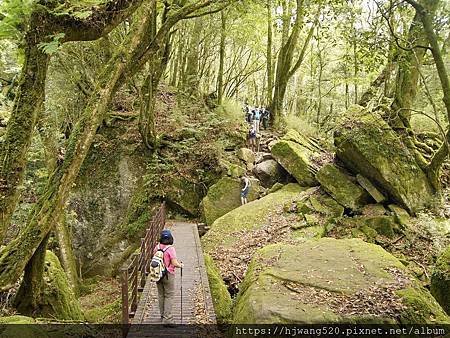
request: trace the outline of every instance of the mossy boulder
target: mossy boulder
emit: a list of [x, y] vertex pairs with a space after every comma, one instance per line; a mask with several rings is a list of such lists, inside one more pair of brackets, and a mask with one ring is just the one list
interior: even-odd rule
[[[252, 260], [240, 289], [234, 309], [233, 324], [262, 324], [281, 323], [285, 324], [376, 323], [448, 323], [448, 318], [429, 292], [420, 286], [406, 271], [403, 265], [394, 257], [379, 246], [367, 243], [358, 239], [348, 239], [338, 240], [331, 238], [322, 238], [318, 240], [309, 240], [301, 244], [291, 245], [282, 243], [267, 246], [257, 251]], [[415, 304], [420, 303], [424, 308], [417, 308]]]
[[176, 209], [191, 216], [199, 216], [199, 207], [201, 202], [204, 195], [203, 188], [201, 185], [191, 182], [183, 178], [173, 177], [167, 183], [166, 181], [167, 188], [165, 189], [166, 193], [166, 200]]
[[[240, 180], [227, 177], [226, 176], [210, 187], [207, 194], [202, 201], [203, 213], [207, 224], [210, 225], [218, 218], [241, 205], [240, 192], [242, 188], [241, 185]], [[254, 179], [250, 179], [250, 190], [247, 198], [249, 202], [255, 200], [259, 197], [263, 190], [258, 180]]]
[[366, 204], [361, 210], [362, 215], [367, 216], [384, 216], [387, 212], [387, 211], [382, 204]]
[[281, 166], [296, 179], [299, 184], [305, 186], [313, 186], [317, 185], [317, 181], [315, 177], [317, 170], [311, 159], [313, 152], [309, 149], [297, 143], [290, 141], [280, 140], [271, 148], [272, 155]]
[[323, 150], [320, 146], [317, 141], [307, 136], [300, 133], [297, 130], [291, 129], [287, 131], [287, 132], [282, 138], [282, 140], [290, 141], [298, 144], [301, 145], [306, 148], [312, 152], [322, 152]]
[[20, 315], [12, 315], [14, 316], [0, 317], [0, 324], [33, 324], [36, 322], [34, 318]]
[[297, 199], [299, 194], [306, 189], [296, 184], [291, 183], [286, 185], [281, 189], [273, 193], [267, 195], [258, 200], [253, 201], [230, 211], [221, 217], [215, 220], [210, 229], [202, 238], [203, 249], [207, 254], [213, 249], [221, 245], [225, 247], [233, 245], [238, 239], [233, 233], [237, 231], [252, 231], [260, 228], [269, 221], [271, 214], [282, 208], [287, 203]]
[[232, 300], [230, 295], [224, 282], [221, 278], [220, 274], [212, 259], [209, 255], [205, 254], [204, 256], [205, 264], [209, 282], [213, 303], [216, 316], [218, 323], [226, 323], [230, 320], [232, 304]]
[[450, 316], [450, 244], [446, 249], [440, 256], [437, 260], [431, 276], [431, 292], [435, 298], [446, 312]]
[[403, 226], [406, 226], [410, 220], [410, 216], [408, 212], [404, 209], [394, 204], [390, 204], [389, 206], [388, 204], [388, 209], [392, 212], [395, 217], [397, 222]]
[[[397, 234], [401, 232], [399, 224], [395, 220], [394, 216], [381, 215], [383, 216], [371, 216], [358, 216], [350, 218], [343, 217], [337, 220], [336, 228], [342, 227], [345, 229], [346, 228], [350, 228], [353, 230], [358, 229], [367, 236], [366, 241], [373, 242], [378, 235], [385, 236], [383, 237], [393, 238]], [[354, 233], [359, 234], [357, 231]]]
[[325, 194], [317, 193], [319, 194], [314, 194], [309, 197], [309, 203], [314, 210], [319, 213], [322, 214], [333, 217], [341, 217], [344, 212], [343, 206], [338, 203], [331, 197]]
[[274, 184], [268, 191], [268, 193], [273, 193], [283, 188], [284, 185], [281, 183], [278, 182]]
[[40, 303], [39, 314], [40, 316], [65, 320], [83, 320], [84, 318], [80, 305], [73, 291], [70, 286], [66, 275], [61, 265], [57, 256], [52, 252], [48, 250], [46, 253], [43, 278], [44, 282], [43, 293], [42, 299]]
[[250, 149], [246, 148], [240, 148], [237, 152], [237, 154], [238, 158], [244, 162], [248, 170], [252, 170], [254, 162], [255, 162], [255, 156], [254, 152]]
[[[39, 326], [41, 325], [36, 325], [36, 322], [33, 318], [19, 315], [14, 315], [12, 316], [4, 317], [0, 318], [0, 329], [2, 338], [46, 338], [50, 337], [47, 331]], [[11, 324], [18, 324], [16, 325], [9, 325]], [[6, 325], [2, 327], [5, 323]]]
[[255, 175], [260, 181], [262, 185], [266, 188], [272, 187], [275, 183], [280, 182], [285, 182], [288, 175], [286, 171], [273, 159], [269, 159], [261, 162], [254, 166], [253, 171]]
[[357, 122], [348, 121], [335, 131], [334, 140], [336, 147], [336, 155], [347, 167], [356, 173], [360, 173], [381, 188], [391, 199], [407, 209], [409, 213], [414, 213], [422, 209], [429, 203], [433, 196], [433, 190], [426, 176], [417, 164], [413, 156], [400, 140], [398, 136], [381, 117], [375, 113], [361, 116]]
[[229, 176], [233, 178], [238, 178], [245, 174], [246, 172], [246, 168], [238, 164], [237, 164], [221, 159], [219, 163], [225, 173]]
[[333, 164], [326, 164], [317, 173], [316, 177], [322, 188], [326, 191], [338, 202], [345, 207], [355, 210], [368, 203], [370, 198], [367, 192], [362, 187], [357, 184], [355, 179]]

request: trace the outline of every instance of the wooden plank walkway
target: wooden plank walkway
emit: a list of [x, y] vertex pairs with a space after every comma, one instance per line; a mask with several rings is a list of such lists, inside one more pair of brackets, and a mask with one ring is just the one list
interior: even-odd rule
[[[174, 243], [177, 253], [177, 258], [184, 263], [182, 282], [183, 287], [182, 310], [181, 307], [181, 270], [176, 268], [175, 289], [175, 297], [172, 312], [173, 312], [175, 324], [216, 324], [216, 319], [212, 302], [200, 240], [196, 224], [177, 222], [170, 222], [167, 226], [172, 232], [174, 239]], [[141, 296], [135, 316], [134, 316], [128, 337], [156, 337], [154, 332], [147, 328], [142, 332], [142, 326], [138, 325], [136, 327], [141, 327], [140, 333], [133, 330], [133, 324], [153, 324], [156, 330], [157, 324], [161, 324], [158, 304], [156, 283], [147, 281]], [[179, 327], [172, 330], [181, 330]], [[182, 313], [183, 318], [181, 318], [181, 309]]]

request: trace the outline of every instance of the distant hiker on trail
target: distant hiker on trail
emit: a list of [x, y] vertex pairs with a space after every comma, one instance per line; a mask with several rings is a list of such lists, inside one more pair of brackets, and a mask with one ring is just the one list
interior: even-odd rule
[[[175, 248], [173, 245], [174, 241], [171, 231], [166, 229], [161, 232], [159, 243], [154, 249], [153, 253], [154, 255], [151, 262], [150, 275], [151, 280], [157, 280], [156, 285], [157, 283], [158, 296], [162, 325], [173, 326], [173, 320], [172, 307], [174, 299], [175, 289], [175, 268], [183, 268], [183, 264], [177, 260]], [[154, 279], [154, 274], [159, 274], [155, 277]]]
[[245, 115], [245, 119], [247, 123], [252, 124], [253, 120], [253, 113], [250, 107], [247, 107], [247, 109]]
[[254, 125], [256, 132], [259, 132], [259, 125], [261, 116], [261, 112], [259, 108], [257, 108], [255, 109], [254, 118]]
[[262, 117], [262, 123], [265, 131], [268, 127], [268, 124], [270, 116], [270, 114], [269, 110], [266, 109], [268, 108], [263, 108]]
[[242, 176], [241, 179], [241, 184], [243, 188], [242, 189], [240, 193], [241, 199], [241, 205], [247, 204], [247, 196], [249, 192], [250, 188], [250, 181], [246, 176]]
[[254, 126], [252, 126], [248, 133], [248, 138], [249, 148], [251, 148], [254, 153], [256, 150], [256, 143], [257, 133]]

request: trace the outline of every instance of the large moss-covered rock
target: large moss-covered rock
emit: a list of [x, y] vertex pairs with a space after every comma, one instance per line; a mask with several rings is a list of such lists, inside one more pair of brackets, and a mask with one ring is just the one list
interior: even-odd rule
[[346, 166], [356, 173], [360, 173], [381, 188], [389, 197], [403, 206], [410, 212], [414, 213], [426, 206], [433, 196], [433, 191], [425, 174], [416, 163], [414, 158], [395, 133], [382, 118], [374, 114], [367, 114], [354, 123], [348, 122], [335, 131], [334, 141], [337, 148], [336, 155]]
[[349, 218], [345, 217], [338, 219], [335, 226], [332, 231], [338, 234], [343, 234], [351, 232], [353, 237], [359, 237], [364, 239], [369, 242], [374, 242], [376, 238], [382, 240], [380, 236], [390, 238], [394, 237], [401, 232], [399, 224], [395, 220], [395, 216], [379, 215], [366, 215]]
[[[204, 216], [207, 224], [210, 225], [218, 218], [241, 205], [240, 192], [242, 188], [241, 185], [240, 180], [227, 177], [224, 177], [215, 184], [210, 187], [202, 203]], [[259, 197], [263, 190], [258, 180], [254, 179], [250, 179], [250, 190], [247, 198], [249, 202], [255, 200]]]
[[231, 297], [224, 282], [221, 278], [219, 272], [212, 259], [209, 255], [205, 254], [204, 258], [213, 302], [215, 312], [218, 323], [227, 323], [229, 320], [231, 315], [232, 301]]
[[271, 214], [282, 208], [285, 204], [298, 198], [299, 194], [306, 189], [296, 184], [291, 183], [285, 186], [281, 189], [273, 193], [267, 195], [259, 199], [234, 209], [221, 217], [215, 220], [207, 234], [202, 237], [202, 242], [204, 250], [208, 253], [213, 249], [221, 245], [226, 247], [231, 246], [239, 239], [233, 234], [237, 231], [249, 231], [261, 228], [265, 224], [269, 221]]
[[254, 153], [251, 149], [245, 148], [240, 148], [237, 152], [237, 157], [245, 163], [248, 170], [252, 170], [255, 159], [256, 158]]
[[313, 153], [307, 148], [297, 143], [290, 141], [281, 140], [274, 145], [271, 150], [273, 156], [280, 165], [295, 178], [300, 185], [309, 186], [313, 186], [317, 184], [315, 177], [316, 169], [314, 164], [311, 159]]
[[285, 182], [288, 175], [284, 169], [273, 159], [269, 159], [261, 162], [254, 166], [253, 172], [257, 178], [261, 181], [262, 185], [266, 188], [271, 188], [274, 184], [278, 182]]
[[199, 206], [202, 200], [203, 196], [203, 187], [199, 185], [182, 178], [174, 177], [167, 182], [166, 181], [167, 186], [166, 191], [166, 198], [168, 202], [175, 206], [175, 208], [182, 212], [186, 213], [190, 216], [197, 216], [199, 213]]
[[450, 246], [448, 246], [441, 256], [437, 259], [436, 264], [431, 277], [431, 292], [436, 299], [449, 316], [450, 314]]
[[293, 129], [291, 129], [287, 131], [287, 133], [282, 137], [282, 141], [283, 140], [294, 142], [306, 148], [312, 152], [319, 152], [323, 151], [323, 150], [318, 143], [318, 142], [310, 137], [304, 135]]
[[359, 186], [352, 177], [337, 167], [333, 164], [327, 164], [318, 171], [316, 177], [323, 189], [329, 193], [337, 202], [344, 206], [355, 210], [368, 203], [369, 199], [369, 196], [366, 191]]
[[[244, 281], [241, 286], [234, 310], [233, 322], [237, 324], [294, 323], [316, 324], [331, 323], [448, 323], [448, 318], [429, 292], [420, 286], [405, 270], [404, 266], [393, 256], [380, 247], [357, 239], [341, 240], [323, 238], [319, 240], [310, 240], [298, 245], [290, 245], [282, 243], [264, 247], [255, 254], [250, 265]], [[420, 302], [423, 308], [416, 308]]]
[[47, 251], [46, 253], [44, 269], [44, 281], [43, 294], [39, 311], [40, 316], [68, 320], [83, 320], [84, 318], [80, 305], [73, 291], [70, 286], [66, 275], [56, 255], [52, 251]]
[[[0, 318], [0, 329], [2, 338], [41, 338], [46, 338], [50, 337], [47, 332], [38, 325], [36, 325], [36, 322], [33, 318], [19, 315], [15, 315], [11, 316], [5, 317]], [[11, 324], [19, 324], [17, 325], [9, 325]], [[6, 325], [2, 327], [3, 324], [7, 324]]]

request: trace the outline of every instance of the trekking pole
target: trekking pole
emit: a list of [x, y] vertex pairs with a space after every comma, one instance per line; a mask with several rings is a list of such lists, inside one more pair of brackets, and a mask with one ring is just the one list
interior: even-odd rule
[[180, 283], [181, 287], [181, 293], [180, 291], [181, 295], [181, 324], [183, 324], [183, 267], [181, 267], [181, 279]]

